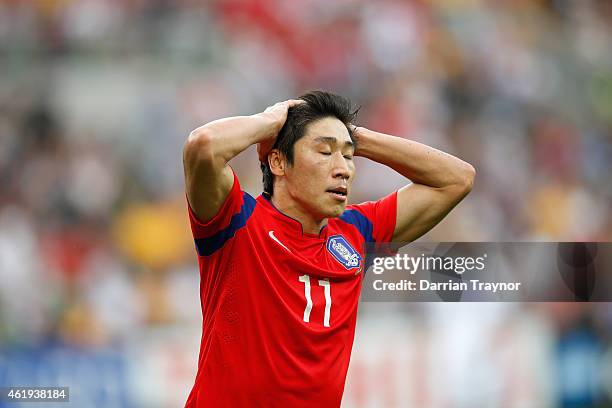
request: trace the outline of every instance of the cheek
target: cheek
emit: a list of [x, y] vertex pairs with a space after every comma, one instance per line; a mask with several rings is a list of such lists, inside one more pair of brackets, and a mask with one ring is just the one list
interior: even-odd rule
[[321, 170], [326, 169], [328, 165], [329, 167], [330, 160], [325, 156], [321, 155], [317, 155], [312, 162], [312, 169], [317, 170]]
[[303, 176], [303, 178], [314, 184], [322, 182], [329, 171], [330, 161], [323, 156], [319, 157], [315, 156], [310, 159], [312, 160], [305, 161], [301, 167], [300, 171]]
[[292, 184], [297, 193], [304, 194], [311, 194], [319, 189], [317, 188], [321, 182], [321, 173], [322, 165], [318, 164], [314, 165], [302, 165], [298, 167], [297, 166], [292, 169]]

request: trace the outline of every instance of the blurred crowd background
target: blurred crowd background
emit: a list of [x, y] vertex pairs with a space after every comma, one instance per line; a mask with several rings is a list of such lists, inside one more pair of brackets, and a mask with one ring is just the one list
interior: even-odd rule
[[[416, 140], [455, 154], [477, 167], [474, 192], [422, 241], [611, 241], [612, 229], [612, 2], [605, 0], [333, 0], [1, 0], [0, 5], [0, 386], [56, 385], [71, 386], [71, 407], [174, 407], [183, 405], [195, 377], [201, 326], [196, 258], [188, 225], [182, 175], [182, 146], [191, 129], [222, 116], [251, 114], [310, 89], [328, 89], [347, 96], [361, 107], [358, 125]], [[343, 407], [612, 407], [612, 307], [608, 304], [394, 304], [362, 303]], [[352, 202], [376, 199], [401, 186], [405, 180], [377, 164], [360, 159]], [[232, 162], [244, 189], [257, 196], [262, 189], [255, 151], [251, 148]]]

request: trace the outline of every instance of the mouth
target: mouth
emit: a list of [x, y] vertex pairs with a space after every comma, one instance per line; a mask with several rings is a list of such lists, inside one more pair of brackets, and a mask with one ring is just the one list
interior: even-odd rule
[[340, 202], [345, 202], [347, 199], [347, 188], [345, 187], [335, 187], [337, 188], [332, 188], [325, 191], [330, 194], [331, 194], [334, 199]]

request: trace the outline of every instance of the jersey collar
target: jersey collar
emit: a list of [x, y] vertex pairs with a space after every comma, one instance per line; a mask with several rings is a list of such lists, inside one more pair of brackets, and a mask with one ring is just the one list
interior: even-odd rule
[[301, 222], [285, 214], [277, 208], [274, 205], [271, 200], [271, 196], [265, 192], [260, 195], [258, 199], [264, 206], [276, 219], [280, 221], [290, 230], [295, 233], [300, 235], [305, 238], [326, 239], [327, 233], [327, 224], [322, 227], [318, 235], [316, 234], [304, 233]]

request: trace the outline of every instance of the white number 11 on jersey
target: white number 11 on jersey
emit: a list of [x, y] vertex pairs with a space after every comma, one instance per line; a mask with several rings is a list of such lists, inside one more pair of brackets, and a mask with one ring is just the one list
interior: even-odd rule
[[[311, 295], [311, 290], [310, 277], [308, 274], [299, 276], [299, 281], [304, 283], [304, 290], [306, 301], [306, 306], [304, 312], [303, 318], [304, 322], [309, 322], [311, 310], [313, 305]], [[318, 285], [324, 287], [324, 294], [326, 303], [325, 306], [324, 320], [323, 325], [326, 327], [330, 327], [330, 311], [332, 302], [331, 297], [331, 289], [329, 279], [318, 280]]]

